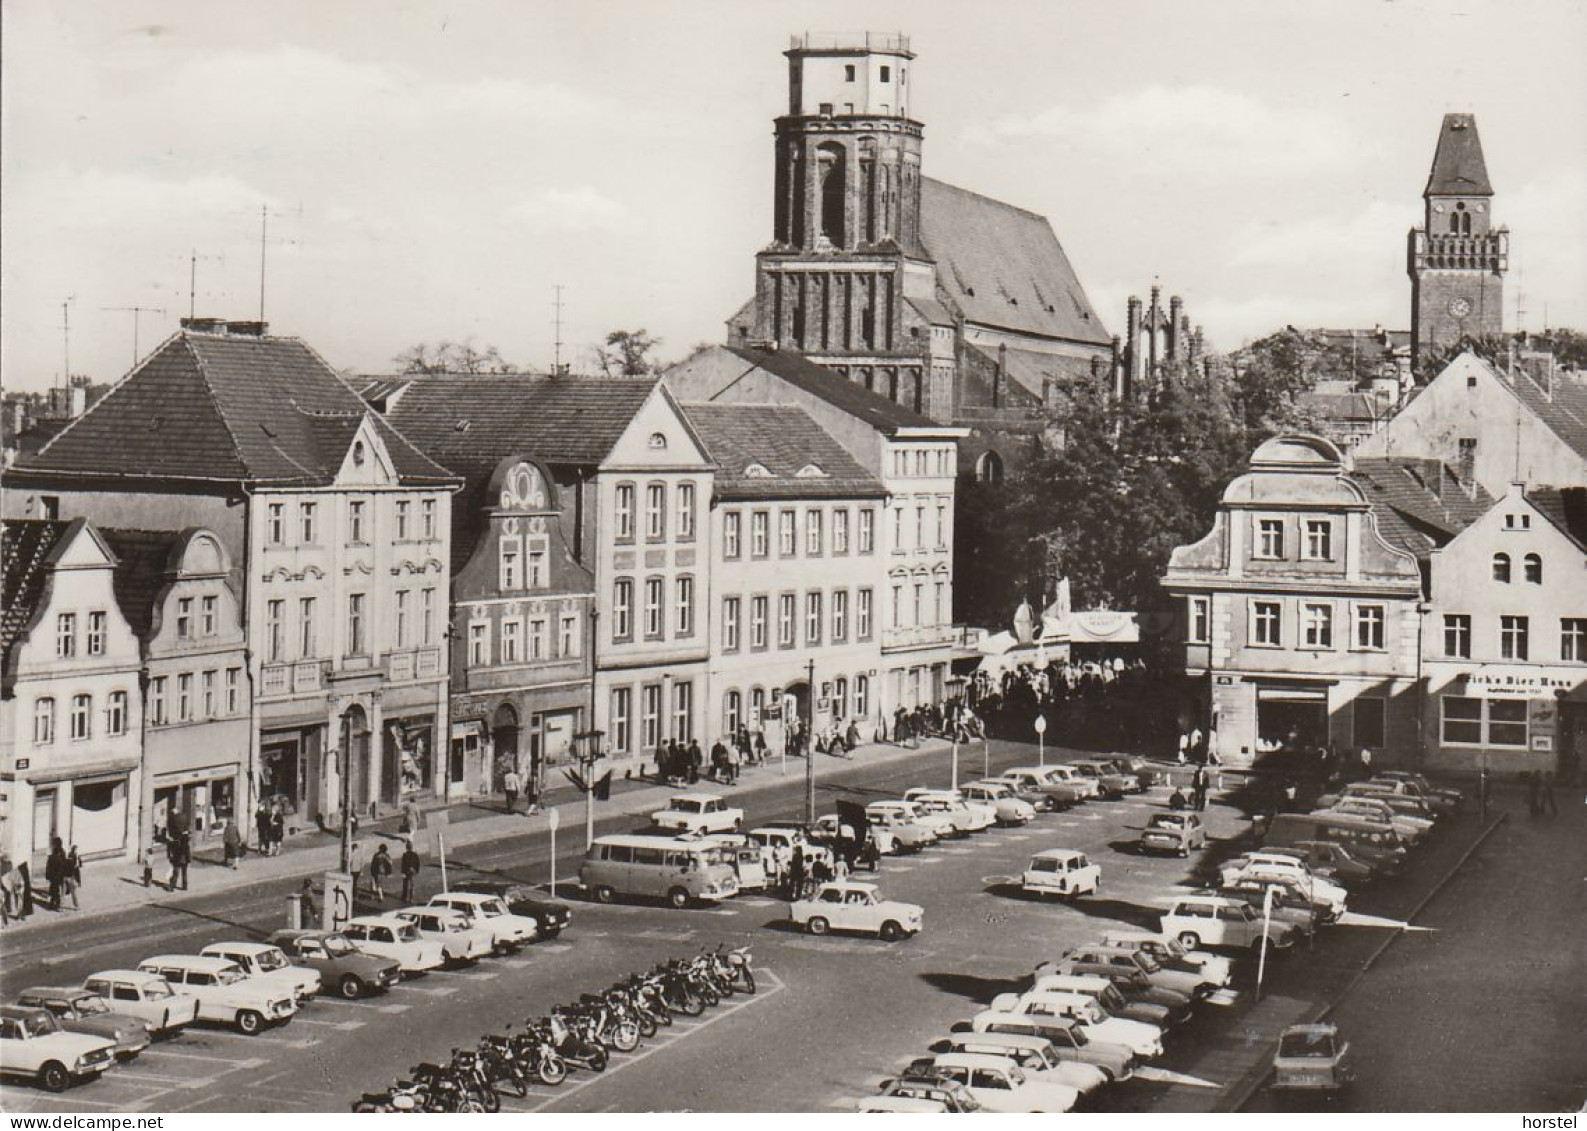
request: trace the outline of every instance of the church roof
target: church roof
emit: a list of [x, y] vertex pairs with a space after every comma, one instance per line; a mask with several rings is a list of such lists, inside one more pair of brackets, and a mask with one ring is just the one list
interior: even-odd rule
[[885, 434], [891, 434], [902, 428], [935, 428], [939, 426], [929, 418], [907, 407], [896, 403], [791, 350], [758, 350], [729, 345], [729, 352], [779, 378], [794, 387], [823, 400]]
[[308, 346], [296, 338], [182, 331], [176, 334], [38, 452], [18, 458], [16, 470], [99, 476], [322, 485], [335, 481], [355, 432], [367, 416], [379, 434], [403, 482], [446, 483], [451, 476], [370, 411], [355, 391]]
[[938, 266], [938, 286], [967, 321], [1022, 332], [1107, 346], [1112, 340], [1091, 304], [1048, 220], [1040, 215], [930, 178], [922, 178], [921, 223], [923, 244]]
[[966, 349], [975, 351], [986, 359], [986, 364], [994, 367], [1003, 359], [1005, 376], [1038, 401], [1044, 400], [1049, 381], [1054, 388], [1063, 389], [1091, 376], [1090, 359], [1059, 355], [1011, 345], [1003, 351], [991, 343], [967, 344]]
[[804, 498], [844, 496], [881, 497], [886, 489], [803, 410], [795, 406], [701, 403], [681, 406], [718, 467], [715, 479], [716, 494], [723, 498]]
[[1444, 116], [1429, 180], [1423, 195], [1470, 195], [1493, 196], [1493, 190], [1486, 168], [1474, 116], [1461, 113], [1451, 113]]

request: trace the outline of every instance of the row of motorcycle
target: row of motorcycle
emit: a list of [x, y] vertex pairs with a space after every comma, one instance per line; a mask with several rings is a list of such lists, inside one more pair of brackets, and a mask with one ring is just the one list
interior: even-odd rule
[[556, 1006], [546, 1015], [482, 1038], [474, 1049], [453, 1049], [447, 1063], [422, 1063], [384, 1092], [364, 1094], [352, 1107], [352, 1112], [499, 1112], [503, 1093], [525, 1098], [533, 1085], [558, 1086], [573, 1071], [604, 1072], [613, 1053], [631, 1053], [679, 1016], [696, 1017], [735, 994], [757, 992], [750, 946], [727, 950], [723, 944], [690, 957], [665, 960], [643, 974], [634, 974], [599, 993], [584, 993], [577, 1002]]

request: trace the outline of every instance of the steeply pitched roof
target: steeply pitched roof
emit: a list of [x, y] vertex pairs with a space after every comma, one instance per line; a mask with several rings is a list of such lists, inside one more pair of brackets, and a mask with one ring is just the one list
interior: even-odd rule
[[1375, 422], [1387, 415], [1388, 410], [1378, 398], [1363, 393], [1349, 392], [1339, 393], [1314, 391], [1301, 394], [1297, 399], [1298, 407], [1312, 412], [1324, 420], [1343, 422]]
[[1056, 388], [1062, 389], [1091, 376], [1091, 367], [1088, 359], [1064, 356], [1013, 346], [1003, 350], [984, 344], [966, 345], [985, 357], [987, 365], [995, 368], [1001, 358], [1004, 363], [1004, 374], [1040, 402], [1045, 396], [1049, 382]]
[[38, 453], [17, 460], [20, 469], [125, 477], [154, 477], [231, 482], [241, 481], [317, 485], [332, 482], [341, 467], [353, 434], [366, 416], [373, 421], [403, 482], [444, 482], [453, 478], [372, 413], [354, 390], [304, 343], [294, 338], [183, 332], [174, 336]]
[[1493, 190], [1486, 168], [1474, 115], [1451, 112], [1443, 117], [1433, 163], [1424, 195], [1474, 195], [1493, 196]]
[[1413, 457], [1355, 458], [1349, 477], [1361, 488], [1376, 515], [1379, 533], [1388, 541], [1425, 561], [1431, 550], [1443, 545], [1487, 511], [1495, 500], [1478, 484], [1470, 495], [1452, 470], [1439, 459]]
[[45, 588], [50, 555], [72, 523], [65, 521], [29, 519], [7, 519], [0, 527], [0, 565], [3, 570], [3, 584], [0, 588], [0, 662], [9, 667], [12, 646], [33, 618]]
[[922, 178], [921, 224], [923, 244], [938, 266], [938, 285], [968, 321], [1025, 332], [1107, 346], [1112, 342], [1046, 217], [930, 178]]
[[114, 575], [114, 590], [121, 610], [139, 641], [146, 640], [152, 621], [154, 599], [167, 582], [176, 548], [187, 540], [186, 532], [98, 528], [118, 560]]
[[1518, 371], [1503, 381], [1518, 399], [1569, 447], [1580, 456], [1587, 458], [1587, 385], [1578, 375], [1556, 374], [1547, 389], [1532, 379], [1525, 370], [1518, 367]]
[[385, 418], [435, 460], [469, 478], [488, 477], [505, 455], [527, 451], [550, 464], [597, 465], [607, 456], [655, 386], [655, 379], [558, 376], [523, 374], [414, 374], [406, 386], [394, 394], [386, 388], [389, 407]]
[[728, 345], [727, 350], [747, 362], [775, 375], [794, 387], [819, 398], [886, 434], [891, 434], [901, 428], [933, 428], [938, 426], [930, 418], [892, 401], [790, 350], [763, 351]]
[[799, 498], [845, 496], [883, 496], [887, 491], [846, 450], [801, 409], [793, 406], [702, 403], [681, 406], [718, 466], [714, 487], [719, 498]]
[[1525, 497], [1542, 513], [1581, 548], [1587, 552], [1587, 487], [1545, 487], [1528, 490]]

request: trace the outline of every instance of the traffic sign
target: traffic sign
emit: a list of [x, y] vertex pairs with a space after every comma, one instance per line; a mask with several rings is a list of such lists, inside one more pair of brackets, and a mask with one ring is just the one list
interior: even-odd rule
[[1044, 715], [1038, 715], [1034, 722], [1034, 726], [1035, 732], [1039, 735], [1043, 735], [1047, 730], [1047, 722]]
[[554, 807], [547, 809], [547, 820], [550, 831], [554, 832], [558, 830], [560, 823], [559, 811]]

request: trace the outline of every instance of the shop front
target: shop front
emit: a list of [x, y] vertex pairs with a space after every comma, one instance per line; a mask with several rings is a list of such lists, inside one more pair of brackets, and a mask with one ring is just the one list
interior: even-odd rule
[[1426, 726], [1428, 768], [1471, 772], [1486, 768], [1491, 774], [1553, 772], [1565, 779], [1580, 767], [1587, 710], [1587, 684], [1581, 671], [1565, 667], [1486, 665], [1434, 672], [1429, 677]]
[[[40, 875], [53, 838], [58, 837], [66, 849], [75, 846], [84, 860], [134, 856], [136, 852], [135, 817], [139, 776], [136, 763], [126, 764], [118, 761], [85, 766], [47, 770], [35, 776], [22, 773], [10, 786], [13, 817], [28, 816], [27, 826], [14, 820], [11, 833], [22, 842], [7, 847], [20, 858], [31, 857], [34, 874]], [[25, 759], [18, 771], [26, 771]]]
[[239, 819], [238, 807], [243, 777], [241, 768], [236, 762], [173, 774], [155, 776], [151, 818], [153, 842], [162, 842], [169, 831], [184, 830], [195, 840], [218, 838], [232, 821]]
[[448, 796], [481, 795], [499, 791], [506, 774], [514, 769], [525, 781], [543, 789], [545, 771], [574, 761], [574, 737], [583, 729], [585, 687], [573, 687], [554, 692], [543, 689], [515, 692], [497, 692], [455, 697], [452, 702], [453, 719], [447, 781]]

